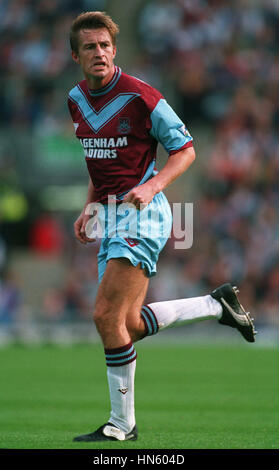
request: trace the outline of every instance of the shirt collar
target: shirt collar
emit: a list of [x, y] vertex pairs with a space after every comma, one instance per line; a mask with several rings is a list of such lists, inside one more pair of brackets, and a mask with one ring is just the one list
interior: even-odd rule
[[120, 68], [121, 67], [115, 66], [115, 69], [114, 74], [111, 80], [103, 87], [99, 89], [95, 90], [88, 90], [90, 95], [95, 97], [103, 95], [109, 92], [117, 83], [120, 77], [122, 72]]

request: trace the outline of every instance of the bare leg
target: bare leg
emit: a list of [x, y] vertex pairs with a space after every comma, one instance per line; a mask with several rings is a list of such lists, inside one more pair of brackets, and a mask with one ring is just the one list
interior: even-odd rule
[[139, 266], [135, 267], [127, 260], [123, 258], [113, 259], [108, 261], [107, 267], [99, 288], [96, 300], [94, 312], [94, 320], [99, 333], [102, 339], [105, 348], [116, 348], [141, 338], [145, 332], [145, 326], [140, 314], [140, 310], [145, 298], [149, 281], [144, 272]]

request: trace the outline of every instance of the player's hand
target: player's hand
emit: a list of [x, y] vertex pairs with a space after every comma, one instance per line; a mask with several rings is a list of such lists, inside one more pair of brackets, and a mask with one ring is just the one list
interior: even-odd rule
[[75, 222], [74, 225], [74, 229], [75, 235], [77, 239], [80, 243], [85, 244], [90, 243], [95, 241], [95, 238], [88, 238], [86, 234], [86, 225], [89, 220], [92, 216], [91, 215], [87, 215], [82, 212]]
[[155, 192], [152, 186], [147, 183], [144, 184], [134, 188], [130, 191], [126, 195], [123, 200], [124, 203], [130, 203], [134, 204], [137, 209], [140, 210], [144, 209], [152, 200], [156, 193]]

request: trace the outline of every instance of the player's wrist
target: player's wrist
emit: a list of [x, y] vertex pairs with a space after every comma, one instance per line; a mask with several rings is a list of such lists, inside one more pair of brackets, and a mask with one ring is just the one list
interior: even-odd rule
[[160, 179], [155, 176], [150, 181], [149, 180], [147, 184], [150, 185], [150, 188], [154, 195], [154, 196], [163, 190], [163, 186], [160, 180]]

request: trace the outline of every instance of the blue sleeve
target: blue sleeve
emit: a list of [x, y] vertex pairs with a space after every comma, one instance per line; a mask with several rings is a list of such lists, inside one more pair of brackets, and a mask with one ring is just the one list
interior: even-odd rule
[[160, 99], [150, 116], [152, 125], [150, 133], [156, 140], [160, 142], [168, 153], [172, 151], [178, 150], [193, 140], [190, 134], [183, 123], [166, 101], [165, 99]]

